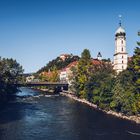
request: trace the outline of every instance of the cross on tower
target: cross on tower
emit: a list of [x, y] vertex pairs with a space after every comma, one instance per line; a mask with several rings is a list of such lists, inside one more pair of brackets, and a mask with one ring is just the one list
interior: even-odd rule
[[119, 15], [119, 25], [121, 26], [122, 19], [122, 15]]

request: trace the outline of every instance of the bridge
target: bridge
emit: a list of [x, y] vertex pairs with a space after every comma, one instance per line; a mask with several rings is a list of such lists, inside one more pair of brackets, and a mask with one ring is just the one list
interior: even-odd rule
[[17, 86], [22, 87], [36, 87], [43, 86], [50, 87], [54, 87], [58, 89], [61, 89], [68, 90], [68, 83], [56, 82], [27, 82], [29, 83], [22, 84], [18, 83], [20, 84], [16, 84]]

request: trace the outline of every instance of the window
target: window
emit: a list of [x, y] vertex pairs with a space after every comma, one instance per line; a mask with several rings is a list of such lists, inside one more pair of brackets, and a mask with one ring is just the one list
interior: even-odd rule
[[123, 65], [122, 68], [123, 69], [124, 69]]
[[122, 63], [123, 65], [123, 60]]
[[122, 57], [123, 59], [123, 56]]
[[123, 45], [123, 40], [121, 42]]
[[122, 47], [122, 51], [123, 53], [123, 49]]

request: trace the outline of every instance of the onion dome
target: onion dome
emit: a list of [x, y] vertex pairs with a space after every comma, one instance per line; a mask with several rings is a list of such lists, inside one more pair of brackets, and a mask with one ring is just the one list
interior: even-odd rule
[[126, 34], [124, 28], [122, 27], [121, 18], [123, 16], [119, 15], [120, 20], [119, 21], [119, 27], [116, 31], [115, 34], [116, 38], [118, 36], [125, 36]]
[[116, 31], [115, 34], [117, 36], [125, 36], [126, 34], [124, 29], [120, 26]]
[[115, 34], [125, 33], [125, 30], [120, 26], [117, 30]]

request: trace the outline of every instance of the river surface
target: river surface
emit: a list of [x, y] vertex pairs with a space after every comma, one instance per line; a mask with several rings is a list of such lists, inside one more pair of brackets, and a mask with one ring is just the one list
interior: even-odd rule
[[18, 96], [16, 100], [9, 103], [4, 108], [0, 110], [0, 140], [140, 140], [140, 126], [132, 122], [119, 119], [113, 116], [107, 115], [92, 108], [86, 105], [65, 97], [59, 95], [55, 96], [38, 96], [41, 92], [33, 90], [26, 88], [21, 88], [22, 92], [18, 93]]

